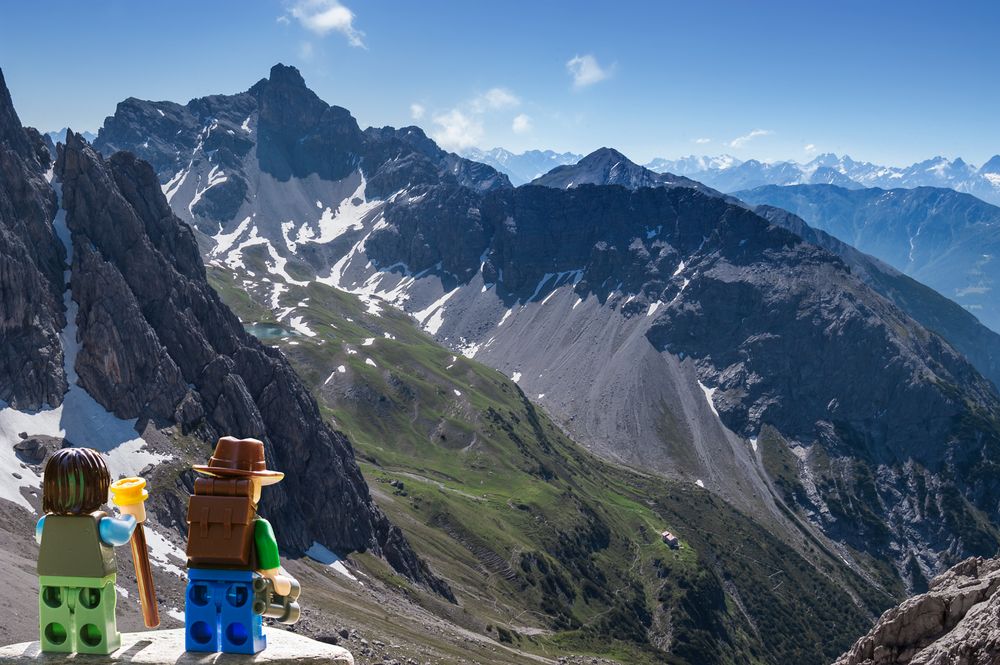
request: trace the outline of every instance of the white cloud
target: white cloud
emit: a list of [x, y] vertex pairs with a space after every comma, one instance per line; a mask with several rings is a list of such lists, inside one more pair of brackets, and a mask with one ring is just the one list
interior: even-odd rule
[[817, 149], [815, 145], [810, 143], [810, 144], [805, 145], [803, 149], [807, 153], [811, 153], [816, 152]]
[[445, 113], [435, 115], [433, 121], [438, 129], [433, 133], [432, 137], [438, 144], [447, 149], [458, 151], [477, 145], [483, 136], [483, 127], [481, 122], [478, 118], [467, 114], [458, 109], [454, 109]]
[[354, 27], [354, 13], [337, 0], [297, 0], [290, 8], [291, 16], [298, 20], [302, 26], [320, 36], [324, 36], [333, 31], [341, 32], [351, 45], [357, 47], [364, 47], [363, 38], [365, 34]]
[[771, 135], [775, 132], [771, 130], [759, 129], [755, 129], [747, 134], [733, 139], [729, 144], [730, 148], [738, 149], [742, 147], [752, 140], [758, 137]]
[[479, 95], [472, 100], [471, 104], [472, 108], [475, 112], [480, 113], [486, 110], [491, 110], [515, 107], [520, 104], [520, 99], [512, 92], [504, 88], [494, 87], [484, 93]]
[[276, 22], [283, 25], [286, 25], [290, 23], [290, 20], [287, 15], [282, 15], [277, 17]]
[[412, 103], [410, 106], [410, 111], [411, 117], [415, 120], [419, 120], [423, 118], [425, 114], [426, 110], [422, 104], [416, 103]]
[[692, 140], [695, 142], [693, 143], [700, 144], [706, 144], [711, 142], [711, 138], [696, 138]]
[[579, 89], [589, 86], [606, 79], [611, 76], [612, 68], [605, 68], [601, 66], [593, 55], [587, 54], [582, 56], [576, 55], [566, 63], [566, 67], [573, 79], [573, 87]]
[[529, 132], [533, 127], [531, 118], [527, 115], [522, 113], [518, 115], [513, 119], [512, 126], [512, 132], [519, 134]]

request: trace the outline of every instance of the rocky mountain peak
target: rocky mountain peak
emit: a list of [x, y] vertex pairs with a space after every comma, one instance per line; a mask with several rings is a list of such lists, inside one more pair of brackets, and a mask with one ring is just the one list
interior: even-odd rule
[[29, 159], [32, 153], [28, 138], [14, 108], [10, 93], [3, 77], [2, 71], [0, 71], [0, 144], [16, 151], [22, 158]]
[[710, 195], [721, 196], [719, 193], [693, 180], [667, 172], [657, 173], [632, 161], [619, 151], [608, 147], [602, 147], [584, 157], [574, 164], [560, 166], [533, 180], [530, 184], [563, 189], [567, 189], [587, 184], [598, 185], [617, 185], [632, 189], [643, 187], [684, 187], [696, 189]]
[[630, 160], [622, 153], [614, 148], [606, 147], [602, 147], [585, 156], [579, 162], [579, 164], [586, 165], [592, 165], [610, 163], [613, 161], [617, 163], [621, 163], [627, 166], [638, 166]]
[[1000, 154], [994, 156], [983, 165], [980, 169], [980, 173], [985, 174], [1000, 174]]
[[271, 69], [269, 75], [269, 82], [273, 85], [284, 85], [306, 89], [306, 84], [304, 79], [296, 67], [277, 63]]

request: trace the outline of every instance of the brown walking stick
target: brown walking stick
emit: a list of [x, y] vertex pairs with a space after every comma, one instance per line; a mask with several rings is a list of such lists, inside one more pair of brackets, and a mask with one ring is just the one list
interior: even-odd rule
[[110, 487], [114, 502], [123, 514], [129, 514], [136, 518], [137, 525], [130, 541], [132, 554], [141, 606], [146, 627], [155, 628], [160, 624], [153, 580], [143, 525], [146, 519], [144, 504], [148, 497], [148, 493], [145, 489], [146, 482], [143, 478], [133, 477], [121, 479], [113, 483]]

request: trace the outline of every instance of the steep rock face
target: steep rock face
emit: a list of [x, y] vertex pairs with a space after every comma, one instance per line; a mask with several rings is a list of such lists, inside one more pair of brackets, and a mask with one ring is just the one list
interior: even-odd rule
[[[972, 314], [935, 291], [906, 276], [898, 270], [819, 229], [811, 227], [800, 217], [781, 208], [759, 204], [753, 210], [772, 223], [791, 231], [805, 240], [837, 255], [869, 286], [892, 302], [925, 327], [940, 334], [972, 362], [975, 368], [1000, 387], [1000, 335], [983, 326]], [[631, 162], [619, 153], [603, 149], [574, 165], [564, 167], [535, 181], [550, 187], [566, 188], [574, 182], [591, 182], [595, 184], [617, 184], [634, 189], [639, 187], [678, 186], [663, 181], [663, 176]], [[779, 196], [786, 191], [779, 188], [765, 188], [748, 193], [747, 200], [753, 202], [759, 196]], [[737, 205], [745, 205], [740, 199], [703, 188], [704, 193], [717, 196]], [[608, 164], [610, 160], [599, 157], [610, 152], [616, 169], [598, 168], [595, 164]], [[791, 188], [787, 191], [811, 191], [810, 188]], [[833, 187], [831, 191], [845, 191]], [[957, 197], [972, 201], [971, 197], [961, 197]], [[981, 203], [980, 207], [992, 207]]]
[[957, 663], [964, 665], [995, 665], [1000, 659], [1000, 559], [973, 558], [964, 561], [931, 581], [929, 591], [905, 601], [897, 607], [886, 611], [868, 634], [860, 639], [835, 665], [949, 665]]
[[62, 370], [63, 356], [58, 334], [64, 322], [62, 298], [65, 253], [52, 225], [56, 207], [55, 193], [45, 180], [44, 172], [49, 166], [49, 156], [39, 134], [22, 128], [0, 72], [0, 399], [16, 408], [37, 409], [46, 404], [59, 405], [67, 388], [66, 378]]
[[828, 250], [840, 257], [851, 267], [853, 273], [863, 279], [872, 288], [887, 298], [928, 329], [940, 334], [961, 353], [987, 378], [1000, 387], [1000, 335], [985, 326], [970, 312], [958, 304], [874, 257], [864, 253], [825, 232], [811, 227], [799, 217], [785, 210], [766, 205], [754, 207], [755, 212], [771, 222], [789, 230], [811, 243]]
[[994, 331], [1000, 332], [1000, 300], [996, 296], [1000, 275], [996, 256], [1000, 255], [1000, 208], [966, 194], [940, 188], [850, 190], [830, 185], [803, 185], [790, 187], [770, 186], [735, 194], [741, 199], [753, 205], [765, 204], [783, 208], [801, 217], [808, 223], [880, 259], [961, 304]]
[[385, 555], [398, 571], [448, 594], [447, 586], [432, 576], [399, 533], [373, 503], [347, 440], [324, 424], [315, 403], [279, 352], [266, 348], [248, 334], [207, 283], [193, 233], [171, 213], [152, 167], [125, 152], [105, 160], [77, 135], [70, 133], [55, 168], [63, 189], [63, 204], [73, 243], [73, 297], [79, 305], [78, 328], [81, 347], [76, 360], [80, 383], [97, 401], [120, 417], [179, 423], [182, 429], [208, 440], [227, 432], [264, 439], [271, 462], [288, 476], [269, 496], [268, 514], [282, 524], [278, 532], [283, 547], [300, 552], [316, 540], [346, 552], [370, 548]]
[[354, 168], [363, 149], [363, 136], [357, 123], [347, 110], [341, 107], [327, 105], [305, 86], [305, 82], [295, 68], [276, 65], [267, 81], [259, 83], [250, 90], [250, 95], [256, 98], [258, 112], [258, 131], [257, 156], [262, 170], [281, 180], [288, 180], [291, 176], [302, 177], [314, 172], [324, 179], [337, 180], [347, 176]]

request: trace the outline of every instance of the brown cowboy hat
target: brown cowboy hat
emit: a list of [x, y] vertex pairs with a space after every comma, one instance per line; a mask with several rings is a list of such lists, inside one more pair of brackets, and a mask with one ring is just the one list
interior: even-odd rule
[[265, 461], [264, 444], [258, 439], [237, 439], [231, 436], [225, 436], [218, 440], [214, 453], [207, 465], [195, 465], [191, 467], [197, 472], [217, 477], [228, 478], [251, 478], [258, 479], [262, 485], [271, 485], [283, 479], [284, 473], [267, 469]]

